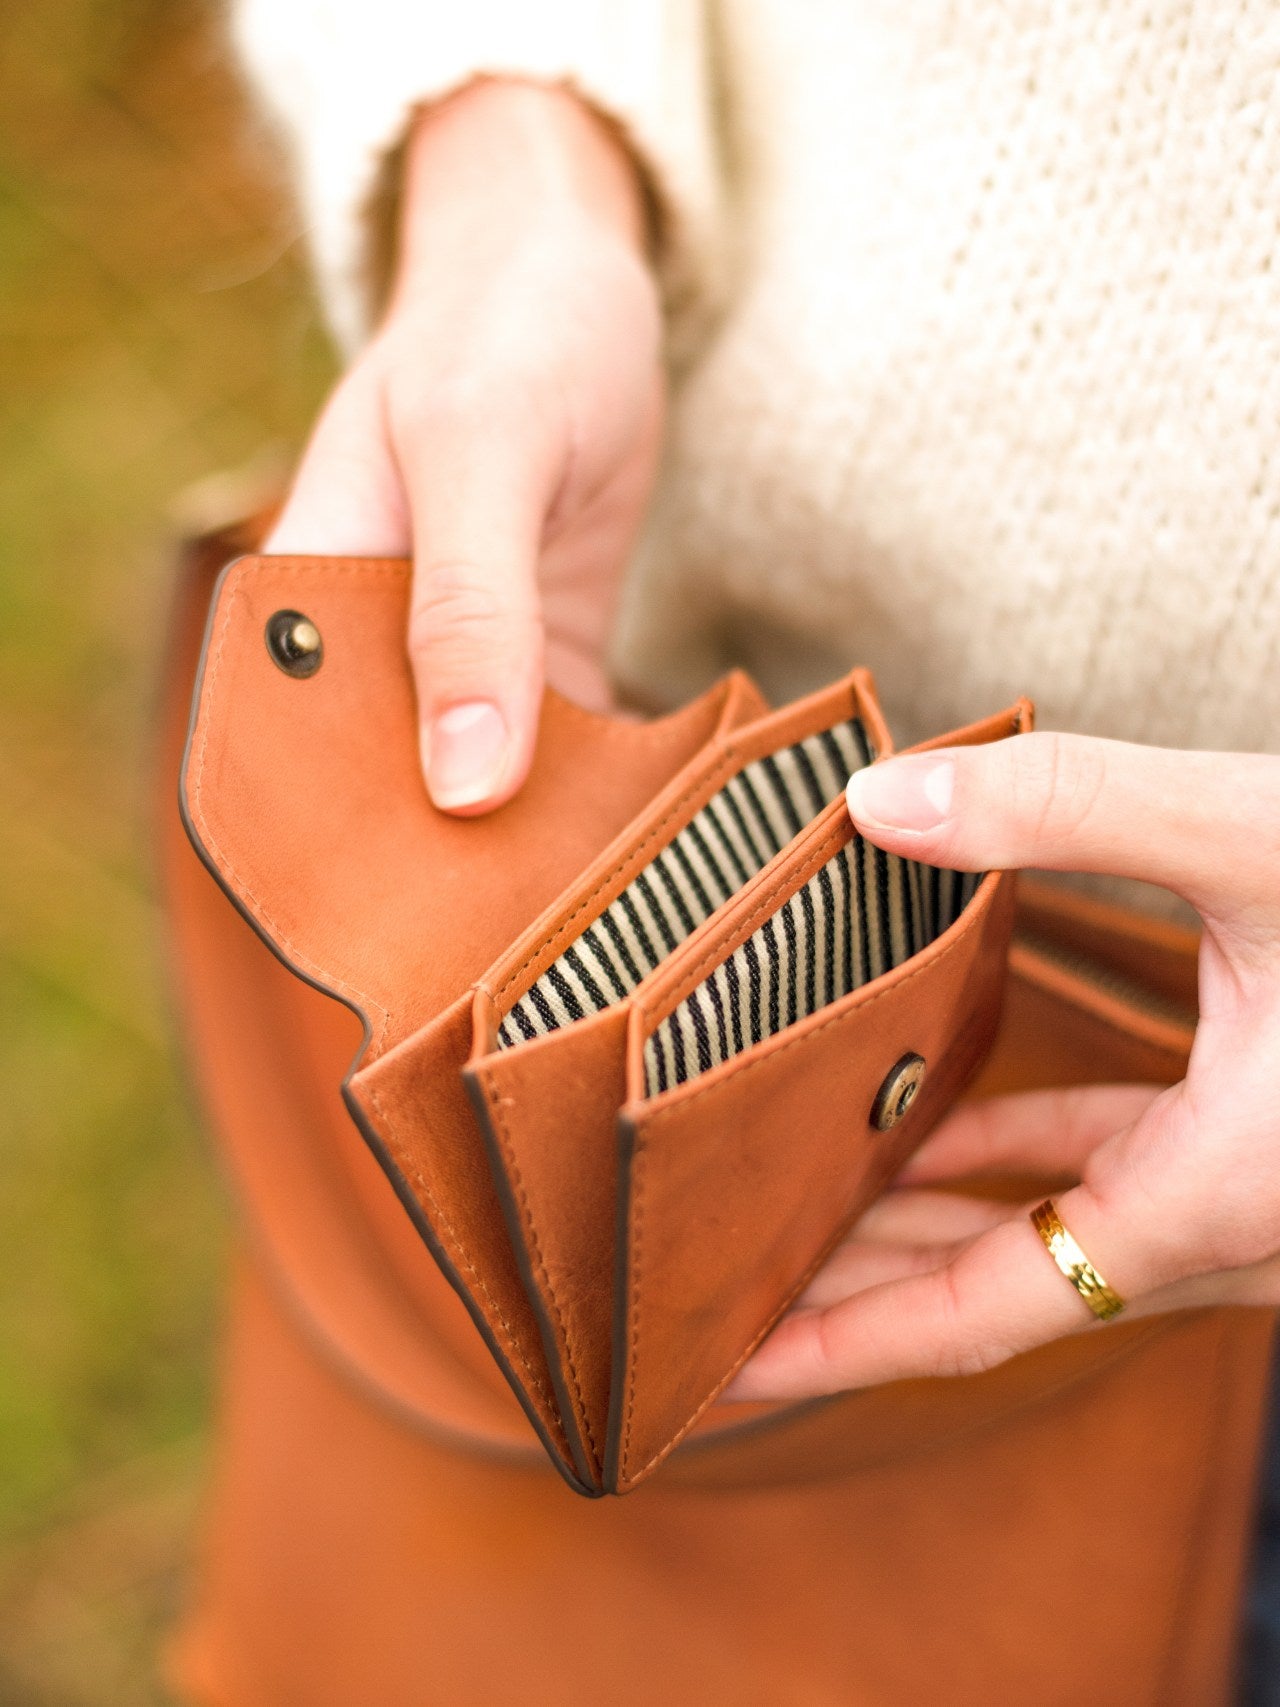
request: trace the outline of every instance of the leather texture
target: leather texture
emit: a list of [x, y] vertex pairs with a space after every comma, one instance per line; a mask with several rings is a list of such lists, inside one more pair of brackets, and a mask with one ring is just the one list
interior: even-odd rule
[[[223, 1371], [219, 1441], [199, 1556], [170, 1670], [180, 1698], [207, 1707], [501, 1706], [505, 1703], [775, 1707], [782, 1702], [910, 1707], [943, 1694], [951, 1707], [1089, 1699], [1108, 1707], [1226, 1707], [1274, 1320], [1267, 1311], [1217, 1310], [1110, 1324], [965, 1379], [911, 1382], [782, 1409], [712, 1405], [642, 1488], [622, 1502], [576, 1500], [552, 1471], [513, 1389], [344, 1105], [339, 1084], [368, 1037], [352, 1010], [287, 969], [245, 907], [232, 907], [191, 848], [172, 800], [214, 575], [254, 541], [255, 529], [212, 537], [188, 549], [172, 636], [161, 753], [160, 845], [178, 991], [195, 1076], [236, 1204], [240, 1236]], [[1195, 936], [1023, 879], [997, 1042], [966, 1094], [1111, 1080], [1173, 1081], [1183, 1072], [1195, 1022]], [[296, 771], [247, 755], [238, 777], [263, 839], [293, 837], [290, 810], [328, 810], [311, 796], [314, 754], [299, 741]], [[611, 1084], [593, 1069], [582, 1025], [563, 1034], [564, 1082], [590, 1125], [624, 1106], [630, 1057]], [[355, 861], [354, 891], [330, 890], [362, 920], [360, 882], [383, 883], [377, 820], [327, 844], [332, 864]], [[471, 997], [450, 1047], [482, 1071], [490, 1060]], [[722, 708], [671, 742], [670, 775], [713, 735]], [[578, 1172], [561, 1150], [548, 1157], [545, 1187], [572, 1205]], [[409, 933], [400, 950], [431, 978], [431, 950]], [[371, 752], [355, 726], [341, 736], [346, 766]], [[631, 1016], [600, 1016], [620, 1034], [596, 1049], [613, 1062]], [[1039, 1196], [1058, 1181], [1008, 1181], [1010, 1196]], [[355, 714], [386, 692], [374, 682], [347, 707]], [[745, 688], [735, 727], [761, 714]], [[294, 928], [307, 923], [288, 895], [277, 900]], [[618, 801], [616, 826], [645, 804]], [[402, 1039], [431, 1021], [400, 1018]], [[493, 961], [478, 944], [474, 979]]]
[[[194, 843], [226, 892], [290, 969], [358, 1014], [366, 1040], [343, 1085], [348, 1109], [432, 1253], [474, 1318], [558, 1468], [580, 1492], [627, 1492], [650, 1474], [693, 1427], [859, 1213], [945, 1111], [983, 1058], [996, 1031], [1012, 917], [1014, 876], [990, 873], [952, 925], [898, 965], [660, 1095], [650, 1094], [642, 1061], [646, 1041], [689, 992], [854, 839], [835, 777], [836, 798], [615, 1004], [544, 1036], [498, 1050], [498, 1028], [515, 1003], [731, 779], [812, 734], [855, 720], [880, 756], [892, 748], [866, 671], [774, 714], [744, 677], [731, 676], [676, 716], [651, 724], [590, 716], [547, 692], [531, 780], [514, 802], [482, 820], [453, 819], [431, 806], [418, 773], [416, 717], [404, 643], [410, 571], [407, 561], [244, 556], [227, 567], [212, 602], [183, 775], [184, 814]], [[324, 639], [323, 665], [304, 679], [279, 668], [265, 639], [276, 612], [304, 612]], [[870, 1121], [878, 1087], [909, 1050], [928, 1062], [924, 1091], [890, 1135]], [[1030, 725], [1024, 703], [947, 739], [974, 742], [1009, 738]]]

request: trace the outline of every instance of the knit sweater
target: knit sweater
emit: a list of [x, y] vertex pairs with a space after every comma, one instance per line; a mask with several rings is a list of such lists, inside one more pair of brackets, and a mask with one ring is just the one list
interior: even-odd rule
[[464, 7], [372, 0], [239, 0], [237, 39], [289, 145], [330, 318], [349, 348], [364, 336], [378, 283], [370, 280], [370, 192], [412, 109], [483, 71], [567, 80], [620, 121], [647, 167], [665, 209], [662, 269], [679, 359], [666, 465], [648, 530], [632, 570], [616, 648], [619, 675], [651, 700], [670, 703], [694, 691], [729, 662], [745, 662], [774, 697], [794, 695], [857, 662], [871, 665], [900, 740], [936, 733], [1031, 692], [1042, 724], [1168, 745], [1280, 750], [1280, 12], [1267, 0], [1084, 0], [967, 0], [472, 0]]

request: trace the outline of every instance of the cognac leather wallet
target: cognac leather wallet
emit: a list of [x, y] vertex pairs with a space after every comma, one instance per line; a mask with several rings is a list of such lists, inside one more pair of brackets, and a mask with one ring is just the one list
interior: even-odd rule
[[[410, 571], [404, 561], [245, 556], [223, 572], [210, 614], [182, 778], [183, 814], [194, 845], [228, 896], [293, 973], [360, 1015], [365, 1039], [342, 1087], [348, 1109], [436, 1260], [462, 1298], [558, 1469], [584, 1494], [630, 1490], [689, 1432], [853, 1221], [947, 1109], [987, 1052], [998, 1021], [1014, 896], [1012, 875], [948, 872], [886, 855], [854, 833], [841, 797], [849, 773], [893, 751], [868, 673], [860, 670], [805, 700], [771, 711], [747, 677], [735, 673], [678, 713], [650, 723], [593, 716], [547, 692], [532, 776], [516, 800], [485, 818], [460, 821], [431, 807], [419, 771], [415, 708], [404, 643]], [[929, 745], [992, 742], [1030, 727], [1024, 702]]]

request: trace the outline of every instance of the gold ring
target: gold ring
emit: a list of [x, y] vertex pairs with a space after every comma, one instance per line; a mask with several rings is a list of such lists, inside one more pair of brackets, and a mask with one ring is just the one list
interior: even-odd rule
[[1124, 1301], [1108, 1284], [1091, 1263], [1061, 1220], [1052, 1200], [1047, 1199], [1031, 1212], [1032, 1223], [1059, 1270], [1068, 1279], [1096, 1316], [1103, 1321], [1116, 1317], [1124, 1308]]

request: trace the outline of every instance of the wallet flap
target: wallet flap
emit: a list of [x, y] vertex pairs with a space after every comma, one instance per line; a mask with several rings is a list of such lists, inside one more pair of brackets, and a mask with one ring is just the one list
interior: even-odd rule
[[[365, 1025], [365, 1045], [345, 1091], [348, 1108], [448, 1278], [461, 1296], [556, 1462], [576, 1484], [577, 1468], [557, 1408], [538, 1328], [509, 1243], [486, 1158], [459, 1077], [469, 1046], [469, 987], [491, 961], [702, 747], [723, 731], [760, 715], [763, 701], [746, 677], [734, 673], [689, 707], [653, 724], [592, 715], [547, 692], [531, 778], [514, 801], [481, 819], [456, 819], [433, 808], [421, 778], [415, 701], [405, 645], [411, 567], [404, 560], [246, 556], [223, 571], [210, 610], [182, 774], [181, 805], [191, 843], [236, 907], [292, 972], [354, 1010]], [[281, 625], [305, 624], [309, 653], [301, 667], [280, 642]]]
[[544, 1450], [466, 1307], [426, 1247], [352, 1119], [339, 1091], [364, 1029], [348, 1009], [293, 975], [230, 903], [195, 852], [176, 812], [176, 784], [189, 725], [195, 676], [215, 580], [228, 559], [254, 547], [238, 533], [193, 541], [183, 551], [169, 636], [158, 771], [157, 833], [172, 948], [171, 967], [184, 1018], [190, 1069], [217, 1137], [242, 1231], [311, 1344], [418, 1429], [512, 1462], [537, 1462]]
[[[405, 560], [252, 556], [236, 560], [223, 572], [211, 610], [183, 773], [182, 802], [189, 833], [205, 861], [244, 913], [293, 970], [359, 1011], [369, 1030], [368, 1061], [419, 1029], [455, 1000], [716, 732], [760, 712], [758, 692], [737, 673], [671, 717], [648, 723], [592, 715], [547, 692], [530, 780], [513, 801], [481, 819], [460, 819], [435, 810], [422, 783], [413, 686], [405, 646], [411, 568]], [[304, 617], [320, 639], [319, 668], [293, 675], [274, 656], [267, 633], [278, 614]]]

